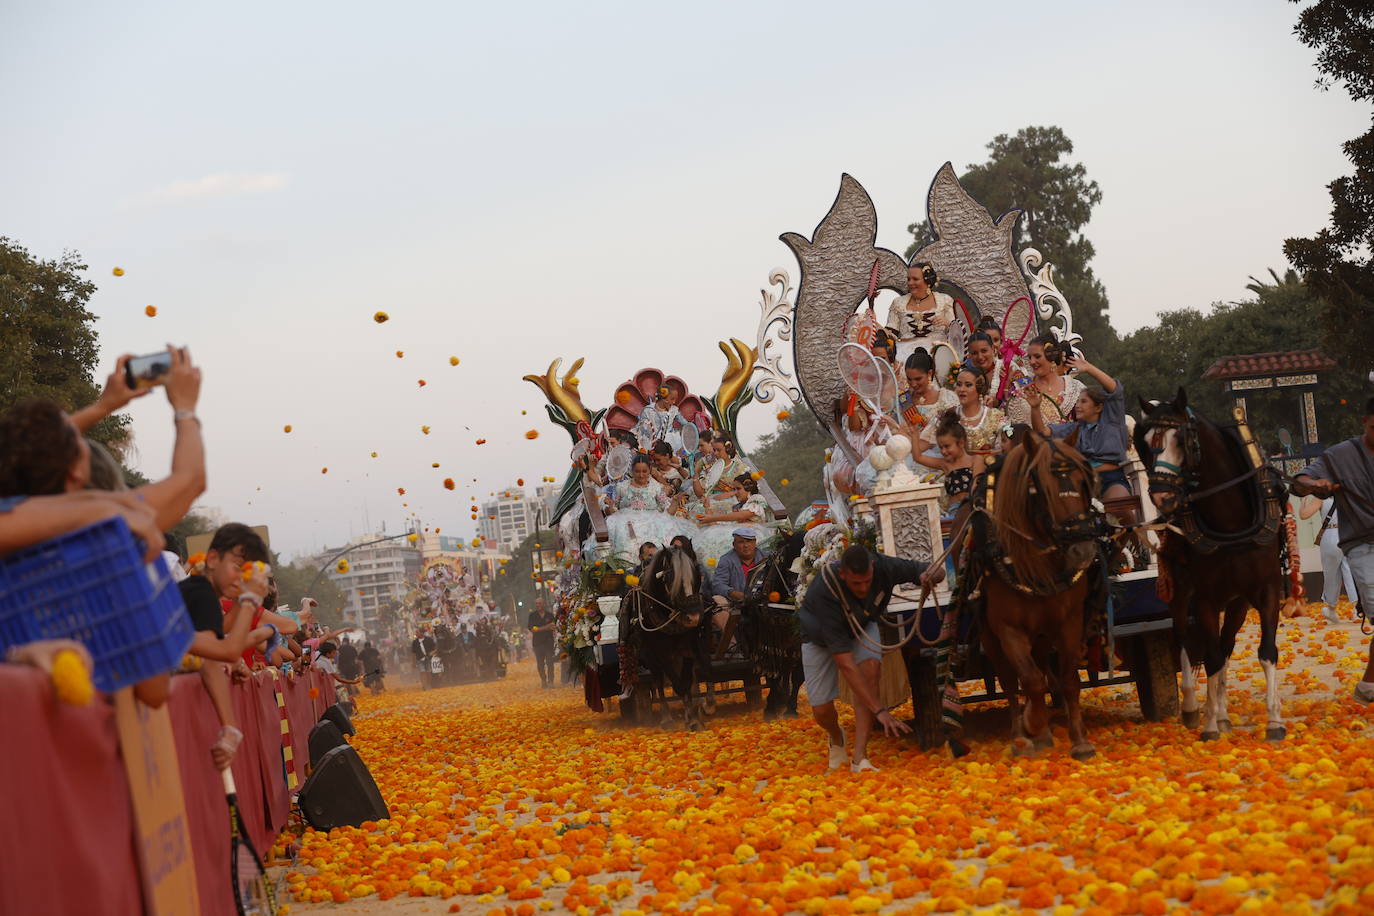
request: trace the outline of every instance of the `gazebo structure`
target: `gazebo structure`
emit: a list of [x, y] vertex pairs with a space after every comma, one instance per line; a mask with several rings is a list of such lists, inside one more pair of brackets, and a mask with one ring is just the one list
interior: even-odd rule
[[1293, 473], [1321, 451], [1313, 393], [1319, 381], [1319, 373], [1336, 368], [1336, 363], [1317, 349], [1219, 357], [1204, 373], [1203, 379], [1222, 381], [1235, 398], [1236, 406], [1248, 414], [1247, 399], [1254, 392], [1282, 389], [1300, 393], [1302, 436], [1301, 456], [1285, 460], [1284, 464], [1294, 463], [1294, 469], [1285, 467], [1285, 471]]

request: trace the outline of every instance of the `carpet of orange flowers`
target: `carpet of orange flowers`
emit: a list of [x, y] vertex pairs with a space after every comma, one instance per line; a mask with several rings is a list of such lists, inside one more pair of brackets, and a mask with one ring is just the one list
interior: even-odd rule
[[1004, 708], [982, 705], [969, 711], [974, 753], [958, 761], [892, 739], [876, 739], [871, 755], [881, 773], [825, 773], [825, 738], [808, 718], [767, 722], [741, 702], [724, 704], [703, 733], [622, 728], [614, 715], [589, 712], [574, 689], [540, 690], [529, 662], [498, 683], [425, 691], [403, 690], [361, 699], [356, 742], [390, 807], [390, 820], [300, 837], [300, 858], [285, 873], [294, 912], [535, 914], [540, 913], [966, 913], [971, 914], [1374, 913], [1374, 750], [1369, 737], [1372, 712], [1348, 697], [1363, 668], [1365, 642], [1344, 605], [1345, 623], [1332, 626], [1310, 616], [1284, 622], [1279, 633], [1289, 738], [1278, 746], [1264, 742], [1263, 676], [1255, 658], [1256, 624], [1247, 626], [1231, 669], [1230, 710], [1238, 731], [1206, 745], [1177, 723], [1143, 723], [1130, 688], [1110, 687], [1084, 693], [1087, 721], [1099, 755], [1084, 764], [1072, 760], [1059, 722], [1056, 749], [1028, 759], [1009, 756]]

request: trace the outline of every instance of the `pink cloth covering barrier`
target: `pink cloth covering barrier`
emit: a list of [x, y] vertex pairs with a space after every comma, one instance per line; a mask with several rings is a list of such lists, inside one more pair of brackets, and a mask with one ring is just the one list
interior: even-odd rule
[[[49, 679], [36, 669], [0, 663], [0, 733], [7, 739], [0, 753], [0, 808], [6, 825], [0, 831], [0, 913], [51, 914], [142, 913], [143, 907], [130, 796], [119, 748], [112, 706], [102, 696], [86, 708], [57, 703]], [[169, 709], [177, 752], [202, 913], [208, 916], [232, 916], [235, 912], [228, 872], [228, 811], [221, 778], [210, 761], [209, 750], [218, 732], [218, 719], [197, 675], [173, 676]], [[283, 771], [280, 715], [271, 672], [261, 672], [231, 691], [243, 739], [232, 766], [246, 830], [264, 857], [288, 818], [290, 803]], [[312, 671], [304, 677], [281, 678], [297, 765], [303, 776], [309, 731], [335, 698], [333, 680]]]

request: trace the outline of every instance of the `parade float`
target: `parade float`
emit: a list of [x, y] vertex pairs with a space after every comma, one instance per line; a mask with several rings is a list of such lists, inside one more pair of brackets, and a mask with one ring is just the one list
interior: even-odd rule
[[[937, 304], [952, 316], [944, 325], [902, 328], [936, 357], [940, 377], [957, 371], [965, 357], [965, 343], [979, 327], [996, 327], [1002, 340], [992, 382], [1004, 392], [1032, 337], [1048, 333], [1069, 352], [1086, 345], [1073, 328], [1072, 313], [1041, 251], [1012, 249], [1018, 210], [995, 217], [965, 192], [948, 162], [933, 177], [926, 203], [934, 237], [909, 259], [876, 245], [878, 221], [873, 201], [855, 178], [844, 174], [835, 202], [809, 238], [790, 232], [780, 236], [801, 267], [797, 286], [783, 268], [772, 271], [761, 297], [754, 343], [719, 342], [728, 363], [715, 395], [698, 398], [681, 379], [654, 369], [641, 369], [615, 390], [605, 407], [585, 407], [576, 375], [582, 359], [561, 376], [555, 359], [544, 374], [525, 376], [547, 397], [549, 418], [569, 434], [571, 468], [555, 516], [568, 570], [560, 600], [566, 650], [581, 668], [598, 673], [605, 696], [618, 689], [619, 593], [643, 541], [663, 544], [679, 534], [689, 537], [708, 570], [730, 543], [681, 513], [641, 510], [619, 522], [603, 514], [604, 495], [587, 468], [602, 467], [602, 477], [623, 475], [637, 452], [671, 432], [673, 451], [685, 461], [704, 460], [694, 447], [702, 432], [720, 430], [735, 438], [741, 407], [781, 399], [808, 410], [834, 440], [824, 472], [828, 505], [790, 520], [786, 508], [745, 454], [738, 458], [756, 477], [769, 513], [758, 535], [777, 550], [795, 531], [800, 552], [787, 570], [799, 579], [785, 597], [771, 590], [761, 597], [773, 620], [790, 615], [812, 572], [856, 539], [869, 538], [882, 553], [928, 562], [943, 559], [951, 532], [938, 478], [912, 462], [912, 437], [895, 434], [879, 445], [856, 441], [844, 424], [858, 404], [874, 415], [895, 414], [902, 384], [888, 361], [867, 356], [882, 328], [874, 302], [883, 291], [906, 292], [908, 270], [922, 264]], [[1177, 713], [1178, 697], [1169, 650], [1170, 617], [1156, 595], [1157, 567], [1152, 552], [1142, 550], [1134, 567], [1112, 574], [1100, 643], [1084, 676], [1086, 686], [1135, 683], [1142, 711], [1151, 720]], [[921, 602], [917, 591], [900, 592], [892, 607], [910, 622], [895, 634], [907, 680], [899, 688], [915, 697], [917, 731], [925, 747], [941, 741], [941, 693], [958, 685], [966, 703], [999, 698], [992, 673], [977, 652], [962, 651], [968, 625], [949, 626], [953, 595], [947, 582]], [[1134, 496], [1105, 506], [1107, 512], [1148, 522], [1155, 514], [1150, 501]], [[769, 655], [765, 644], [756, 652], [754, 669], [731, 671], [751, 693], [758, 689], [758, 658]], [[655, 396], [665, 387], [674, 394], [672, 418], [656, 411]], [[1145, 469], [1131, 456], [1136, 493], [1146, 492]], [[911, 350], [911, 339], [896, 340], [898, 358]], [[774, 642], [789, 629], [773, 625]]]

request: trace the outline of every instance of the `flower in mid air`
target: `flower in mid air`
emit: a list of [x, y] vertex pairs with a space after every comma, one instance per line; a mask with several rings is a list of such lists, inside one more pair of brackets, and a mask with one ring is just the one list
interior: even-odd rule
[[790, 411], [783, 409], [785, 410], [780, 410], [777, 414], [777, 419], [780, 421], [786, 420], [790, 415]]
[[378, 324], [384, 323], [389, 320], [389, 315], [383, 311], [377, 311], [372, 318]]
[[395, 351], [395, 356], [398, 358], [404, 358], [404, 351], [400, 350]]
[[418, 539], [418, 534], [411, 532], [407, 537], [408, 542], [412, 544], [416, 543]]
[[487, 440], [483, 439], [477, 439], [476, 441], [476, 445], [485, 445]]
[[283, 432], [289, 434], [292, 430], [292, 425], [286, 424], [283, 428]]
[[625, 577], [625, 584], [631, 587], [639, 586], [640, 580], [638, 576], [631, 574]]
[[398, 495], [405, 495], [406, 491], [404, 487], [398, 487], [397, 490]]
[[418, 382], [418, 386], [421, 387], [425, 387], [427, 383], [425, 379], [419, 379]]
[[423, 434], [428, 435], [430, 432], [430, 427], [427, 425], [422, 425], [421, 430]]
[[437, 468], [441, 467], [439, 462], [432, 462], [432, 468]]
[[323, 467], [321, 470], [321, 474], [327, 474], [328, 472], [328, 467]]
[[788, 478], [782, 478], [780, 482], [781, 486], [787, 486], [791, 483]]
[[460, 361], [457, 356], [450, 356], [449, 363], [451, 366], [455, 366], [459, 365]]
[[446, 478], [443, 482], [444, 487], [449, 490], [453, 490], [456, 485], [452, 478]]
[[336, 565], [337, 571], [341, 574], [347, 574], [350, 568], [348, 561], [345, 559], [340, 559]]
[[532, 429], [525, 432], [525, 438], [529, 440], [533, 440], [538, 438], [539, 434], [538, 430]]
[[155, 317], [157, 314], [157, 306], [150, 304], [145, 307], [144, 313], [148, 317]]
[[517, 486], [524, 486], [524, 482], [523, 478], [518, 478], [517, 481]]
[[374, 451], [370, 453], [370, 457], [375, 458], [379, 457], [378, 456], [378, 452]]
[[124, 275], [125, 271], [121, 267], [115, 266], [112, 271], [113, 276], [120, 277]]
[[761, 479], [764, 475], [763, 471], [759, 470], [751, 473], [750, 476], [752, 480], [757, 481]]

